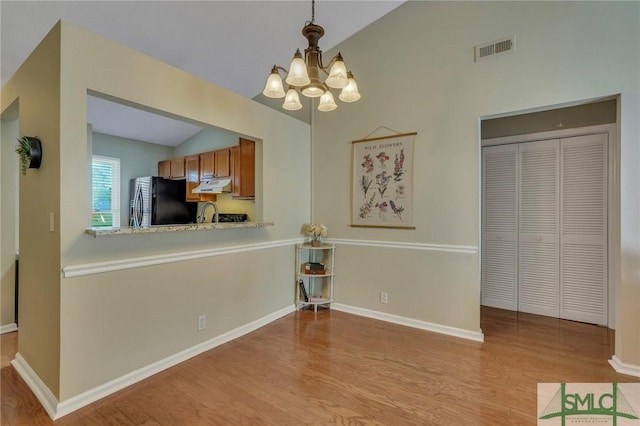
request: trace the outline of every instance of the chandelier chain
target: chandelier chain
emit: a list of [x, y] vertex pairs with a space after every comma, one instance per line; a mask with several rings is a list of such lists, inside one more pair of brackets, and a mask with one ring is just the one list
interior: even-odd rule
[[312, 14], [311, 23], [314, 24], [315, 22], [315, 0], [312, 0]]

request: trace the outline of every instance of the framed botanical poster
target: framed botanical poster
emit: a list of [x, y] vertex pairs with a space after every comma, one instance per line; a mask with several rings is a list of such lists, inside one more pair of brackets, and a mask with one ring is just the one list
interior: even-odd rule
[[413, 146], [416, 133], [398, 135], [353, 141], [352, 216], [351, 226], [401, 228], [416, 229], [413, 225]]

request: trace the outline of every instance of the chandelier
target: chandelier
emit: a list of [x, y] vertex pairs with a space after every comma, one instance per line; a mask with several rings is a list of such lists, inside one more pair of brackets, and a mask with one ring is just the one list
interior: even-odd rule
[[[334, 57], [325, 68], [322, 61], [322, 52], [318, 46], [318, 41], [324, 34], [323, 27], [314, 23], [315, 17], [315, 0], [312, 0], [312, 16], [311, 21], [307, 21], [302, 30], [302, 34], [308, 41], [308, 47], [304, 52], [304, 59], [298, 48], [296, 51], [288, 71], [282, 67], [274, 65], [266, 83], [263, 95], [272, 98], [285, 98], [283, 108], [287, 110], [298, 110], [302, 108], [298, 91], [310, 98], [319, 98], [318, 111], [331, 111], [337, 108], [331, 89], [341, 89], [339, 99], [344, 102], [356, 102], [361, 96], [352, 73], [348, 71], [340, 52]], [[288, 86], [286, 93], [284, 89], [280, 71], [287, 74], [285, 80]], [[327, 75], [323, 82], [321, 79], [320, 71]]]

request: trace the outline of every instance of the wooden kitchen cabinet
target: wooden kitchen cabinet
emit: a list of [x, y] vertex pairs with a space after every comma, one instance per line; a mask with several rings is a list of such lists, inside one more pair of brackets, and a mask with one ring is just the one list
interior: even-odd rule
[[171, 160], [171, 178], [175, 179], [184, 178], [185, 178], [185, 158], [183, 157], [178, 157], [180, 158], [175, 158]]
[[200, 179], [202, 163], [201, 159], [203, 154], [196, 154], [186, 157], [185, 158], [186, 192], [186, 201], [194, 202], [215, 201], [217, 200], [216, 194], [195, 194], [191, 191], [198, 186], [202, 180]]
[[199, 173], [200, 175], [200, 166], [199, 168], [200, 160], [199, 155], [193, 155], [185, 158], [186, 180], [186, 201], [193, 201], [197, 202], [200, 201], [200, 194], [193, 194], [192, 190], [198, 186], [200, 182]]
[[173, 158], [175, 159], [166, 160], [158, 162], [158, 176], [169, 179], [180, 179], [185, 178], [185, 157]]
[[215, 176], [215, 155], [214, 151], [209, 151], [211, 152], [207, 152], [199, 154], [200, 162], [200, 180], [206, 180], [213, 179]]
[[200, 180], [206, 180], [224, 177], [231, 177], [230, 166], [230, 147], [218, 150], [206, 152], [200, 154]]
[[240, 138], [239, 145], [231, 148], [231, 164], [232, 188], [232, 197], [236, 199], [255, 199], [255, 141]]
[[171, 177], [171, 160], [166, 160], [158, 162], [158, 176], [168, 179]]
[[214, 151], [215, 155], [215, 173], [216, 177], [231, 177], [230, 164], [230, 148], [225, 148]]

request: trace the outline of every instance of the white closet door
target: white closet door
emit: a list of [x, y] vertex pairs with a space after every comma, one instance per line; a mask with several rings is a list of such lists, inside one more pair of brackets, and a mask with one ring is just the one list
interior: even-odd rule
[[559, 140], [551, 140], [520, 144], [519, 149], [520, 190], [519, 209], [519, 269], [518, 311], [557, 317], [559, 316]]
[[561, 229], [561, 248], [560, 314], [562, 318], [604, 325], [607, 324], [607, 174], [608, 155], [607, 134], [599, 134], [561, 139], [561, 167], [562, 179], [561, 198], [562, 206]]
[[483, 148], [482, 211], [482, 305], [512, 310], [517, 310], [517, 153], [517, 145], [504, 145]]

